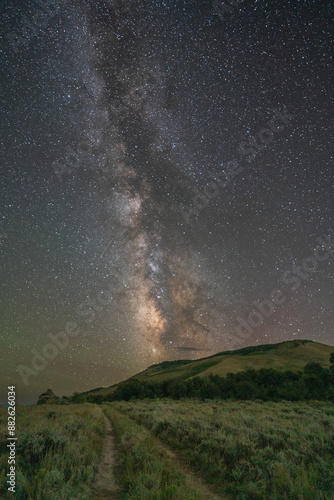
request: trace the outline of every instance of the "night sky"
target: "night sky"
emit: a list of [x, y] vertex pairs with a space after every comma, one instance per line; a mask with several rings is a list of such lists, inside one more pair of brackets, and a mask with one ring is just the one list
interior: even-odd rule
[[33, 402], [48, 386], [60, 395], [111, 385], [163, 360], [202, 358], [223, 350], [301, 338], [334, 345], [333, 316], [334, 299], [332, 226], [333, 214], [333, 72], [334, 6], [331, 0], [268, 1], [244, 0], [228, 10], [209, 0], [152, 1], [13, 1], [5, 0], [2, 9], [5, 21], [3, 53], [5, 112], [0, 235], [3, 269], [1, 311], [1, 380], [16, 385], [20, 402]]

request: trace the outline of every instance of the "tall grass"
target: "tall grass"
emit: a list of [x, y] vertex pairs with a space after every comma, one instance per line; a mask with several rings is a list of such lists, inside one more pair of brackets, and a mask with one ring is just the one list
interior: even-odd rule
[[112, 407], [128, 415], [139, 423], [144, 425], [154, 434], [180, 454], [205, 480], [216, 488], [217, 493], [228, 496], [234, 500], [333, 500], [334, 482], [334, 407], [331, 403], [255, 402], [202, 402], [187, 400], [180, 401], [166, 400], [146, 400], [130, 402], [111, 402]]
[[127, 500], [204, 500], [203, 496], [192, 487], [188, 486], [184, 475], [179, 468], [159, 445], [158, 441], [142, 426], [137, 424], [131, 419], [119, 412], [109, 404], [105, 404], [102, 409], [111, 421], [115, 434], [118, 453], [118, 463], [116, 474], [123, 488], [122, 499]]
[[[238, 402], [183, 400], [179, 401], [162, 399], [112, 403], [103, 405], [103, 410], [112, 423], [116, 439], [117, 466], [116, 475], [122, 488], [121, 495], [122, 500], [203, 500], [211, 497], [191, 481], [180, 466], [160, 445], [157, 437], [176, 452], [222, 497], [237, 500], [332, 500], [334, 488], [334, 404], [320, 402], [309, 403], [244, 401]], [[20, 500], [86, 500], [94, 498], [91, 488], [101, 453], [104, 434], [104, 425], [102, 411], [97, 405], [82, 404], [67, 406], [44, 405], [17, 409], [17, 485], [15, 497]], [[7, 409], [0, 409], [0, 499], [14, 498], [7, 490], [8, 457], [6, 421]]]
[[[104, 432], [103, 415], [99, 407], [89, 404], [65, 406], [48, 405], [29, 407], [18, 407], [16, 419], [17, 425], [16, 499], [35, 500], [84, 500], [90, 498], [90, 487], [101, 455]], [[0, 414], [1, 423], [0, 440], [0, 499], [14, 498], [13, 493], [9, 492], [6, 477], [8, 470], [7, 432], [6, 428], [7, 410], [2, 410]]]

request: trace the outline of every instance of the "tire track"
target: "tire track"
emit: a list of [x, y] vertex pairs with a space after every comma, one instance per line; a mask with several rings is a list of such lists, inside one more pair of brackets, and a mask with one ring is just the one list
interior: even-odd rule
[[91, 500], [117, 500], [119, 497], [119, 487], [115, 481], [114, 470], [117, 461], [114, 440], [111, 423], [103, 412], [105, 427], [105, 437], [103, 445], [102, 456], [96, 475], [95, 481], [93, 487]]

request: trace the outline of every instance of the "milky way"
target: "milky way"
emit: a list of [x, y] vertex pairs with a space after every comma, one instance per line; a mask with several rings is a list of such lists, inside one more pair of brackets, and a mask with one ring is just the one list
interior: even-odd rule
[[[166, 359], [192, 359], [243, 346], [302, 338], [333, 344], [333, 271], [332, 254], [304, 279], [299, 289], [290, 292], [282, 276], [309, 256], [330, 233], [333, 210], [333, 156], [331, 76], [333, 61], [330, 46], [333, 35], [333, 7], [330, 2], [287, 2], [272, 7], [271, 2], [247, 0], [221, 17], [210, 1], [107, 1], [29, 3], [24, 7], [5, 2], [4, 10], [7, 26], [5, 57], [6, 119], [5, 142], [6, 148], [1, 235], [1, 248], [5, 265], [2, 341], [8, 354], [1, 364], [8, 383], [17, 383], [22, 400], [30, 400], [49, 386], [63, 394], [114, 383]], [[273, 290], [283, 288], [287, 300], [247, 334], [240, 334], [240, 324], [254, 309], [254, 302], [268, 300]], [[79, 329], [54, 356], [44, 357], [43, 350], [52, 336], [64, 332], [69, 322]], [[43, 9], [46, 21], [26, 29]], [[36, 354], [47, 360], [44, 368], [33, 365]], [[22, 365], [32, 371], [24, 381]]]

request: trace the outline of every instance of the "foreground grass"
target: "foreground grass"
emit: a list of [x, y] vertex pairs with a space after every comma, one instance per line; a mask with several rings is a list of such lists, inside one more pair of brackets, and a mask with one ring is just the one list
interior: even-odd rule
[[161, 448], [157, 440], [146, 429], [115, 409], [113, 405], [107, 404], [103, 406], [103, 410], [112, 423], [118, 452], [118, 463], [116, 475], [123, 490], [121, 498], [125, 500], [199, 500], [204, 498], [200, 493], [186, 484], [185, 476]]
[[90, 498], [90, 488], [101, 453], [104, 433], [103, 415], [99, 407], [89, 404], [61, 406], [52, 405], [24, 407], [17, 407], [17, 431], [16, 494], [7, 491], [6, 476], [8, 469], [7, 459], [8, 455], [7, 440], [7, 409], [1, 409], [0, 416], [1, 427], [0, 436], [0, 499], [11, 498], [33, 500], [50, 500], [71, 499], [82, 500]]
[[[199, 472], [206, 481], [214, 486], [220, 495], [227, 495], [234, 500], [283, 500], [333, 500], [334, 485], [334, 406], [328, 403], [258, 402], [225, 402], [221, 401], [201, 402], [189, 400], [178, 401], [168, 400], [146, 400], [130, 402], [111, 402], [111, 408], [121, 411], [145, 426], [164, 442], [169, 445], [195, 469]], [[135, 455], [132, 460], [135, 469], [141, 458]], [[134, 497], [129, 498], [161, 498], [159, 497]], [[124, 450], [129, 445], [125, 438]], [[145, 452], [146, 446], [143, 442], [142, 446]]]

